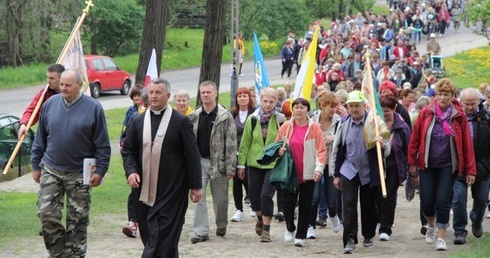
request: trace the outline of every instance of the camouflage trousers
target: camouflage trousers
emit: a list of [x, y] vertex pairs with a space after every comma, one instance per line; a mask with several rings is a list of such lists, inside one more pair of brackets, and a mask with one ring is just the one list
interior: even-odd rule
[[[42, 233], [46, 247], [51, 257], [63, 258], [74, 257], [85, 257], [87, 246], [87, 228], [89, 224], [89, 213], [91, 198], [91, 188], [87, 185], [83, 185], [82, 180], [82, 172], [67, 172], [54, 169], [44, 165], [41, 172], [39, 197], [38, 200], [38, 213], [42, 226]], [[62, 217], [65, 199], [66, 194], [66, 229], [63, 224]]]

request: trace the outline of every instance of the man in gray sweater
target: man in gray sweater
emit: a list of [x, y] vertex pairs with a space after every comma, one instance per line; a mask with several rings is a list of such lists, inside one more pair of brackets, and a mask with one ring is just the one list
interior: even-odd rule
[[[40, 184], [38, 207], [45, 245], [51, 257], [85, 257], [87, 245], [87, 229], [89, 222], [88, 212], [90, 208], [91, 188], [99, 185], [109, 166], [111, 150], [104, 113], [100, 103], [81, 92], [83, 83], [81, 74], [75, 70], [68, 70], [62, 73], [60, 80], [60, 93], [52, 97], [43, 104], [40, 115], [39, 124], [32, 149], [31, 163], [32, 163], [34, 181]], [[89, 179], [89, 185], [83, 185], [83, 165], [86, 158], [95, 158], [96, 166], [94, 173]], [[61, 220], [66, 196], [67, 201], [66, 220], [66, 229]]]

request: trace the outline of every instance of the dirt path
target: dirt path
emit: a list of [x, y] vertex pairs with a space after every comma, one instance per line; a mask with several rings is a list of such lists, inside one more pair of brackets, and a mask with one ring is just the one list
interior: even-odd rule
[[[273, 222], [271, 227], [272, 243], [261, 243], [254, 231], [255, 220], [246, 213], [245, 221], [236, 223], [230, 222], [228, 226], [228, 234], [224, 237], [214, 236], [215, 228], [214, 222], [210, 224], [210, 240], [203, 243], [191, 244], [190, 239], [192, 235], [193, 208], [191, 204], [186, 216], [186, 220], [179, 245], [181, 257], [317, 257], [322, 256], [333, 257], [342, 255], [342, 230], [338, 233], [334, 233], [329, 225], [324, 229], [317, 229], [317, 240], [307, 240], [305, 248], [299, 248], [283, 242], [285, 223]], [[407, 202], [404, 196], [404, 188], [400, 187], [399, 192], [398, 205], [393, 232], [390, 242], [380, 242], [376, 236], [374, 247], [367, 249], [358, 244], [355, 253], [352, 257], [440, 257], [447, 253], [462, 249], [469, 248], [468, 245], [460, 246], [453, 245], [452, 228], [448, 230], [446, 239], [448, 246], [448, 252], [437, 252], [434, 245], [427, 245], [419, 232], [420, 228], [418, 218], [419, 202], [417, 198], [411, 202]], [[126, 219], [125, 214], [102, 214], [97, 216], [92, 216], [89, 228], [89, 241], [87, 257], [110, 257], [119, 258], [140, 256], [143, 247], [139, 238], [131, 239], [124, 236], [120, 230]], [[43, 257], [47, 256], [41, 237], [33, 236], [9, 244], [8, 250], [0, 250], [0, 257], [8, 258], [21, 257]], [[30, 174], [7, 183], [0, 183], [0, 191], [21, 191], [37, 192], [37, 185], [33, 183]], [[233, 215], [234, 209], [233, 201], [230, 194], [229, 219]], [[485, 233], [490, 230], [490, 223], [484, 223]], [[210, 221], [214, 221], [214, 215], [211, 209], [210, 216]], [[363, 236], [359, 235], [360, 241]]]

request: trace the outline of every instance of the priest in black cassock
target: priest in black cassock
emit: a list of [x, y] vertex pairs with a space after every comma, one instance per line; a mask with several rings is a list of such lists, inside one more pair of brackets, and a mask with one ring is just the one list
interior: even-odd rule
[[192, 125], [188, 117], [172, 109], [168, 103], [170, 96], [170, 85], [168, 81], [157, 77], [151, 81], [147, 88], [151, 107], [144, 113], [134, 118], [127, 130], [127, 135], [122, 151], [125, 172], [130, 186], [137, 189], [138, 204], [136, 209], [137, 219], [144, 248], [142, 257], [179, 257], [178, 244], [184, 222], [188, 204], [188, 194], [190, 188], [190, 199], [195, 203], [201, 199], [202, 189], [200, 156]]

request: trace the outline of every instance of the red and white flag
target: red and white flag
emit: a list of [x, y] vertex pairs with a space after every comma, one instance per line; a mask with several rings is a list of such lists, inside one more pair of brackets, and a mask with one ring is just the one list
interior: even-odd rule
[[158, 77], [157, 66], [157, 62], [156, 53], [155, 49], [152, 49], [152, 53], [150, 59], [146, 75], [145, 80], [144, 86], [146, 87], [152, 79], [156, 78]]
[[84, 55], [82, 45], [80, 38], [80, 32], [77, 32], [77, 34], [73, 41], [71, 46], [68, 51], [62, 63], [65, 68], [65, 70], [72, 69], [78, 70], [81, 74], [83, 78], [83, 83], [82, 92], [85, 94], [90, 96], [90, 90], [86, 67], [84, 59]]

